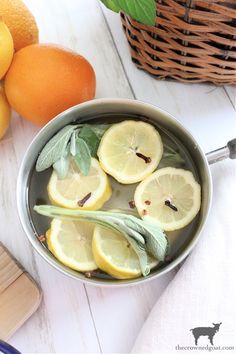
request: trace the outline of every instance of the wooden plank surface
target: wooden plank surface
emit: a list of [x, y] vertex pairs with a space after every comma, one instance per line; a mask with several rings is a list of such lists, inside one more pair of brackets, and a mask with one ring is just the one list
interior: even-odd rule
[[35, 312], [39, 305], [41, 300], [41, 292], [35, 282], [22, 268], [18, 263], [0, 243], [0, 339], [7, 340], [10, 336], [14, 334], [17, 329], [21, 327], [30, 316]]
[[16, 263], [9, 254], [4, 247], [0, 244], [0, 295], [21, 275], [22, 275], [23, 271]]
[[[128, 353], [144, 320], [148, 315], [152, 307], [175, 274], [173, 271], [159, 279], [140, 286], [117, 289], [105, 289], [85, 286], [57, 272], [32, 250], [21, 228], [16, 211], [15, 190], [17, 174], [24, 153], [38, 129], [14, 113], [10, 131], [0, 144], [0, 183], [2, 194], [0, 201], [0, 220], [1, 228], [0, 239], [19, 259], [25, 267], [41, 285], [44, 295], [43, 303], [38, 312], [11, 338], [10, 343], [25, 353]], [[172, 82], [159, 82], [137, 69], [130, 60], [128, 47], [120, 25], [119, 16], [105, 9], [95, 0], [24, 0], [35, 15], [40, 29], [40, 41], [61, 44], [79, 52], [91, 62], [96, 72], [97, 80], [97, 97], [119, 97], [136, 98], [156, 105], [170, 112], [191, 130], [206, 151], [220, 146], [235, 135], [236, 129], [235, 111], [231, 102], [234, 97], [234, 91], [230, 89], [228, 96], [223, 88], [216, 88], [211, 85], [196, 85], [190, 86]]]

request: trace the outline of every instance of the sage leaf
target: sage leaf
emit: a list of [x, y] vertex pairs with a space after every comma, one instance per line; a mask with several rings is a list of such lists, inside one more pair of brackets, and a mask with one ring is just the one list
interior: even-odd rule
[[173, 148], [172, 147], [168, 145], [164, 145], [164, 150], [163, 154], [159, 167], [160, 168], [171, 166], [174, 167], [182, 167], [185, 165], [185, 161], [178, 150]]
[[139, 226], [144, 228], [145, 229], [146, 241], [146, 248], [148, 253], [160, 261], [164, 261], [169, 244], [168, 245], [168, 240], [166, 236], [162, 230], [156, 225], [154, 225], [143, 220], [141, 225], [140, 223]]
[[75, 156], [77, 151], [76, 146], [76, 131], [73, 131], [72, 136], [71, 134], [70, 145], [70, 154], [73, 156]]
[[120, 229], [121, 227], [123, 231], [131, 238], [137, 243], [141, 246], [145, 245], [145, 240], [143, 236], [143, 235], [136, 231], [134, 227], [130, 227], [128, 226], [124, 216], [122, 214], [122, 218], [117, 219], [117, 217], [115, 218], [109, 217], [111, 216], [106, 216], [106, 220], [108, 220], [119, 226]]
[[87, 125], [86, 125], [80, 130], [79, 134], [79, 138], [84, 140], [89, 148], [91, 156], [94, 157], [98, 156], [97, 155], [97, 151], [99, 144], [100, 140], [93, 130], [91, 125], [91, 127]]
[[92, 129], [99, 139], [100, 141], [102, 137], [106, 131], [110, 126], [110, 124], [98, 124], [96, 125], [91, 125], [91, 129]]
[[147, 276], [150, 272], [150, 267], [147, 253], [144, 247], [145, 246], [141, 246], [135, 242], [132, 238], [128, 238], [128, 240], [139, 259], [140, 266], [143, 276]]
[[59, 179], [64, 179], [67, 175], [69, 168], [69, 160], [68, 156], [64, 157], [63, 155], [59, 160], [54, 163], [53, 166], [54, 169], [58, 175]]
[[160, 260], [158, 261], [163, 261], [165, 257], [168, 243], [166, 237], [164, 233], [158, 226], [154, 225], [151, 224], [143, 220], [131, 216], [127, 219], [125, 215], [125, 222], [127, 226], [128, 227], [135, 230], [138, 233], [144, 237], [147, 252], [154, 257], [154, 258]]
[[[120, 231], [131, 245], [137, 256], [138, 256], [141, 270], [143, 275], [146, 276], [150, 273], [150, 268], [149, 264], [148, 255], [145, 249], [144, 243], [145, 244], [144, 239], [141, 243], [140, 241], [141, 235], [138, 236], [138, 233], [135, 234], [134, 230], [130, 230], [124, 227], [125, 226], [119, 223], [116, 223], [117, 227], [118, 227], [118, 231]], [[110, 222], [110, 218], [108, 216], [107, 221], [109, 220]]]
[[64, 155], [66, 148], [72, 134], [76, 127], [76, 125], [68, 125], [63, 128], [55, 135], [53, 136], [45, 146], [41, 152], [37, 160], [36, 167], [36, 171], [40, 172], [50, 167]]
[[117, 12], [123, 11], [134, 19], [144, 24], [153, 26], [155, 25], [156, 11], [156, 1], [154, 0], [101, 0], [105, 6], [112, 10], [112, 11]]
[[74, 157], [74, 159], [82, 174], [86, 176], [89, 172], [91, 164], [91, 157], [90, 150], [87, 144], [83, 139], [79, 138], [77, 138], [76, 141], [76, 145], [77, 153]]

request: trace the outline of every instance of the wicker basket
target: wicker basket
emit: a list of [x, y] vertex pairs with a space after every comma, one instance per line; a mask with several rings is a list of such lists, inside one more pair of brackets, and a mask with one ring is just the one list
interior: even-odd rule
[[153, 75], [158, 79], [174, 79], [183, 82], [212, 82], [217, 85], [232, 84], [236, 84], [236, 0], [156, 0], [156, 27], [144, 25], [134, 20], [125, 14], [121, 12], [121, 18], [124, 30], [130, 46], [132, 59], [138, 68], [142, 69]]

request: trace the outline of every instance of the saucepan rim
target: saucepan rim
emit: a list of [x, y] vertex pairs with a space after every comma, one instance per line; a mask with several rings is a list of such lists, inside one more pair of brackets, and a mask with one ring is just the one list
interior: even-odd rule
[[[40, 130], [34, 138], [26, 151], [22, 162], [20, 168], [17, 181], [17, 204], [18, 214], [23, 228], [26, 235], [34, 249], [52, 266], [65, 275], [83, 282], [84, 283], [108, 287], [127, 286], [140, 284], [157, 278], [173, 269], [185, 259], [193, 249], [197, 243], [204, 227], [211, 207], [212, 193], [212, 179], [210, 170], [206, 156], [201, 147], [192, 135], [173, 115], [158, 107], [138, 100], [119, 98], [102, 98], [86, 102], [72, 107], [58, 115]], [[26, 200], [28, 191], [26, 180], [29, 176], [29, 171], [36, 160], [32, 161], [29, 167], [30, 156], [40, 141], [44, 138], [48, 131], [53, 130], [51, 137], [59, 129], [73, 120], [65, 121], [67, 117], [78, 111], [88, 108], [94, 108], [95, 112], [97, 107], [101, 105], [109, 106], [112, 105], [123, 107], [128, 105], [132, 109], [142, 108], [148, 110], [164, 115], [173, 125], [177, 125], [180, 130], [195, 144], [203, 160], [208, 187], [207, 194], [207, 204], [206, 211], [202, 217], [203, 221], [199, 226], [192, 239], [176, 259], [158, 271], [158, 273], [153, 273], [147, 277], [140, 277], [136, 279], [124, 280], [105, 281], [93, 278], [89, 279], [83, 277], [81, 273], [71, 270], [61, 264], [43, 247], [37, 238], [33, 229], [32, 222], [29, 218]]]

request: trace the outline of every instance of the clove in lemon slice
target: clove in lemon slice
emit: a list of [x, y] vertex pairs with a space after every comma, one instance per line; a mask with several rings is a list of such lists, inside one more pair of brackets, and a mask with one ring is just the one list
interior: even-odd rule
[[106, 172], [112, 176], [119, 182], [123, 184], [130, 184], [138, 182], [142, 180], [153, 172], [160, 162], [163, 152], [163, 146], [161, 138], [157, 130], [150, 124], [140, 121], [129, 120], [114, 124], [106, 131], [102, 138], [97, 152], [100, 163], [105, 172]]
[[107, 176], [96, 159], [92, 157], [90, 170], [88, 175], [84, 176], [79, 169], [73, 160], [71, 160], [69, 170], [66, 177], [60, 180], [55, 170], [52, 174], [48, 184], [48, 194], [50, 199], [53, 204], [72, 209], [95, 210], [100, 209], [105, 202], [111, 197], [111, 187]]
[[200, 210], [201, 200], [201, 188], [191, 172], [187, 170], [170, 167], [166, 167], [158, 170], [141, 182], [137, 187], [134, 196], [135, 204], [139, 214], [143, 219], [157, 225], [166, 231], [171, 231], [180, 229], [188, 225], [194, 218]]

